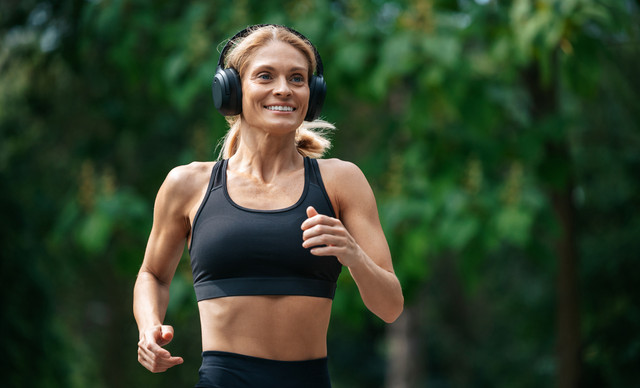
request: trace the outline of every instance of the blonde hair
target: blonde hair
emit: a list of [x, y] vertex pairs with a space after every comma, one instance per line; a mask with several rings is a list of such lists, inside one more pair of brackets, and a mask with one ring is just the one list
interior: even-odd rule
[[[255, 51], [269, 42], [278, 41], [289, 44], [300, 51], [308, 61], [309, 67], [308, 79], [310, 79], [316, 67], [315, 53], [309, 43], [285, 28], [273, 25], [254, 28], [241, 40], [230, 42], [231, 46], [225, 59], [224, 68], [235, 68], [241, 78]], [[322, 157], [331, 146], [331, 142], [328, 137], [328, 132], [335, 129], [334, 125], [323, 120], [315, 120], [311, 122], [304, 121], [296, 130], [295, 141], [296, 150], [302, 155], [317, 158]], [[237, 150], [240, 140], [241, 115], [225, 117], [229, 125], [229, 130], [221, 141], [222, 147], [218, 159], [229, 159]]]

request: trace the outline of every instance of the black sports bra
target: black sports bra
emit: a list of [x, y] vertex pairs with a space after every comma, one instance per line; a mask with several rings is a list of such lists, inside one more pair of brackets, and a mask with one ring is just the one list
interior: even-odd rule
[[304, 295], [333, 299], [337, 280], [342, 268], [336, 257], [321, 257], [312, 255], [309, 249], [303, 248], [301, 224], [306, 218], [307, 206], [313, 206], [319, 213], [335, 217], [334, 211], [323, 184], [316, 159], [304, 158], [305, 180], [303, 192], [297, 203], [287, 208], [275, 210], [260, 210], [248, 209], [233, 202], [228, 193], [226, 175], [228, 160], [219, 161], [214, 165], [207, 193], [193, 221], [191, 245], [189, 249], [196, 297], [198, 301], [220, 297], [246, 295]]

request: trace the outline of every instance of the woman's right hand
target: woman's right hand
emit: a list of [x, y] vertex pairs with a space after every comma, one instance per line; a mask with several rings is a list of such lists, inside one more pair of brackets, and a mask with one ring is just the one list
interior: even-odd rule
[[138, 344], [138, 360], [145, 368], [154, 373], [164, 372], [171, 367], [184, 363], [182, 357], [175, 357], [171, 356], [170, 352], [162, 347], [170, 342], [173, 338], [174, 333], [172, 326], [166, 325], [157, 325], [141, 332]]

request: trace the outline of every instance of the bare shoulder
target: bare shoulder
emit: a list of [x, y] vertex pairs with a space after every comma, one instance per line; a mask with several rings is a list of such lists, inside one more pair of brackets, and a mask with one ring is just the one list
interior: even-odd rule
[[165, 183], [166, 184], [173, 188], [180, 188], [187, 189], [191, 186], [200, 186], [203, 181], [208, 182], [212, 169], [216, 162], [192, 162], [192, 163], [175, 167], [168, 173]]
[[371, 188], [364, 174], [358, 166], [351, 162], [345, 161], [338, 159], [319, 159], [318, 163], [324, 184], [328, 194], [334, 206], [339, 214], [350, 208], [363, 206], [366, 207], [375, 206], [375, 199]]
[[318, 159], [318, 162], [324, 182], [336, 180], [341, 181], [354, 179], [361, 182], [363, 179], [366, 183], [366, 179], [363, 173], [359, 167], [353, 163], [334, 158], [335, 159]]
[[158, 193], [158, 200], [169, 199], [176, 205], [183, 204], [187, 205], [198, 198], [203, 190], [206, 190], [211, 174], [212, 169], [216, 162], [193, 162], [187, 165], [178, 166], [174, 168], [169, 172]]

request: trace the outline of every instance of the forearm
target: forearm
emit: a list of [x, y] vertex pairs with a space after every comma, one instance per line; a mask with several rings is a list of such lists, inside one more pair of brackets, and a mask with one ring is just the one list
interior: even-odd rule
[[152, 273], [144, 271], [140, 271], [134, 287], [134, 293], [133, 304], [134, 316], [138, 325], [139, 330], [157, 325], [161, 325], [164, 320], [169, 300], [169, 284], [165, 284], [158, 280]]
[[383, 320], [388, 323], [394, 322], [403, 311], [404, 298], [402, 292], [401, 286], [395, 274], [379, 266], [361, 250], [361, 258], [356, 263], [349, 267], [350, 272], [358, 287], [361, 297], [367, 308]]

